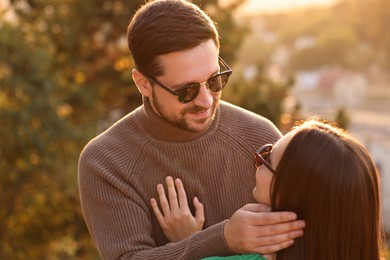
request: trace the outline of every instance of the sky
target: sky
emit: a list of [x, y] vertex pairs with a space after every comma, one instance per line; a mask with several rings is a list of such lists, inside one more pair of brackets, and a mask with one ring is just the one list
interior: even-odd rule
[[283, 10], [302, 7], [318, 5], [329, 5], [335, 2], [337, 0], [249, 0], [241, 7], [241, 11], [246, 12], [270, 12]]

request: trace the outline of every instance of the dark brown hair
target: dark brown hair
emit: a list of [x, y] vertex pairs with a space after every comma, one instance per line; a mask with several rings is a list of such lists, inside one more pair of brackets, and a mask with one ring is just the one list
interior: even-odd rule
[[136, 68], [140, 71], [155, 76], [162, 75], [163, 71], [157, 60], [158, 56], [172, 52], [186, 50], [195, 47], [211, 38], [219, 49], [219, 36], [216, 28], [211, 18], [197, 6], [191, 3], [180, 0], [157, 0], [146, 4], [138, 10], [130, 22], [128, 29], [128, 45], [134, 59]]
[[277, 167], [271, 194], [271, 202], [275, 211], [282, 211], [286, 210], [296, 212], [299, 218], [305, 220], [306, 224], [305, 233], [303, 237], [296, 240], [293, 246], [277, 253], [275, 259], [304, 259], [327, 260], [332, 259], [355, 260], [362, 259], [378, 260], [382, 249], [383, 237], [381, 214], [380, 181], [378, 172], [368, 152], [364, 146], [344, 131], [330, 125], [311, 120], [298, 127], [295, 134], [288, 145]]

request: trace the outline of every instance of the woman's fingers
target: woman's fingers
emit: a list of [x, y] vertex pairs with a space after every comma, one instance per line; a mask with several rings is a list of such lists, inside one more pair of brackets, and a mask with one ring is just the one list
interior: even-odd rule
[[159, 197], [160, 204], [162, 211], [163, 215], [166, 216], [170, 215], [170, 206], [166, 196], [164, 188], [162, 184], [158, 184], [157, 186], [157, 190]]
[[[189, 211], [188, 201], [187, 200], [187, 196], [182, 181], [178, 178], [174, 181], [172, 177], [168, 176], [166, 179], [167, 190], [168, 194], [168, 199], [164, 187], [161, 183], [157, 185], [157, 190], [161, 206], [162, 212], [159, 210], [158, 205], [154, 205], [159, 211], [162, 215], [166, 217], [170, 215], [175, 212], [184, 212]], [[203, 204], [195, 197], [193, 201], [197, 213], [200, 219], [204, 218]]]
[[159, 208], [157, 202], [155, 198], [152, 198], [150, 201], [150, 203], [152, 207], [154, 213], [161, 227], [164, 227], [165, 225], [165, 221], [164, 217]]
[[179, 201], [179, 205], [180, 209], [189, 209], [187, 199], [186, 193], [184, 188], [183, 185], [182, 181], [178, 178], [175, 181], [176, 188], [177, 190], [177, 194]]
[[203, 227], [204, 221], [205, 221], [204, 214], [204, 209], [203, 205], [199, 200], [197, 197], [194, 197], [193, 201], [196, 212], [195, 213], [195, 218], [196, 222], [201, 226], [199, 227]]
[[172, 177], [171, 176], [167, 176], [169, 177], [166, 177], [167, 190], [168, 190], [169, 203], [171, 210], [171, 211], [175, 211], [179, 209], [179, 206], [178, 199], [174, 182]]
[[178, 178], [174, 180], [170, 175], [166, 179], [167, 191], [165, 191], [163, 184], [158, 184], [157, 189], [160, 206], [159, 208], [158, 201], [153, 197], [150, 201], [151, 207], [165, 235], [170, 242], [177, 242], [185, 238], [202, 229], [205, 221], [203, 205], [196, 196], [193, 200], [195, 211], [195, 218], [192, 214], [189, 208], [186, 193], [182, 181]]
[[[164, 187], [161, 183], [157, 185], [157, 190], [159, 197], [159, 199], [161, 206], [163, 216], [169, 216], [173, 212], [178, 212], [181, 208], [188, 209], [187, 197], [182, 183], [180, 179], [176, 179], [175, 184], [172, 177], [168, 176], [166, 179], [167, 190], [168, 194], [168, 199], [165, 191]], [[177, 188], [177, 193], [176, 191]], [[158, 205], [157, 206], [158, 209]]]

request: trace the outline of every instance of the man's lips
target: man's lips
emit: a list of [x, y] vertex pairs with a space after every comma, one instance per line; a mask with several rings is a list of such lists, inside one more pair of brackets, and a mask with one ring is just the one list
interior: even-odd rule
[[209, 113], [210, 109], [206, 109], [203, 108], [199, 109], [192, 109], [188, 111], [188, 115], [189, 114], [194, 117], [199, 118], [205, 118], [209, 116]]

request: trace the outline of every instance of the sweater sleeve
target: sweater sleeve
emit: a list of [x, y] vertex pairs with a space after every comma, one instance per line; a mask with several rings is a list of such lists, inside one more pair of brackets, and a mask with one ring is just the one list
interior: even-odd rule
[[223, 230], [225, 221], [216, 224], [194, 234], [186, 239], [176, 243], [171, 243], [161, 246], [157, 246], [155, 240], [151, 212], [147, 203], [132, 186], [120, 179], [116, 173], [123, 165], [114, 166], [106, 161], [107, 158], [103, 158], [100, 150], [96, 147], [87, 147], [81, 155], [79, 163], [79, 186], [82, 210], [88, 229], [103, 259], [197, 259], [213, 255], [226, 255], [231, 254], [224, 239]]
[[119, 259], [186, 259], [198, 259], [210, 255], [226, 255], [229, 251], [223, 237], [223, 228], [226, 221], [224, 221], [198, 232], [189, 237], [188, 238], [176, 243], [169, 243], [163, 246], [151, 248], [136, 252], [130, 252]]

